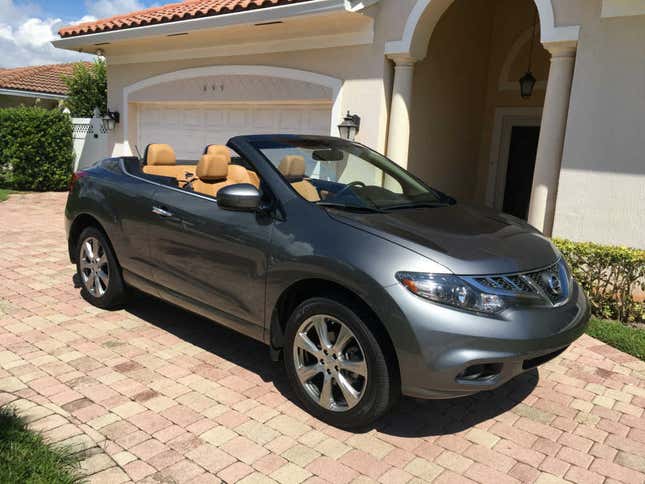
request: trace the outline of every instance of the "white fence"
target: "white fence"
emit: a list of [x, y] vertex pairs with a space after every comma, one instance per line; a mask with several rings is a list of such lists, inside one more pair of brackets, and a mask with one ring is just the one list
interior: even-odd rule
[[72, 118], [73, 130], [73, 139], [75, 156], [74, 171], [89, 167], [96, 162], [108, 157], [108, 136], [100, 117], [96, 116], [92, 118]]

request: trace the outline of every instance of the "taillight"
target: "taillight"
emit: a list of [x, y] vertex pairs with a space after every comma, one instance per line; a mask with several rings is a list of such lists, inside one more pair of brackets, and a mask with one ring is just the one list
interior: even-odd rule
[[78, 171], [73, 173], [69, 183], [69, 189], [70, 193], [73, 190], [76, 183], [79, 179], [84, 177], [88, 174], [84, 171]]

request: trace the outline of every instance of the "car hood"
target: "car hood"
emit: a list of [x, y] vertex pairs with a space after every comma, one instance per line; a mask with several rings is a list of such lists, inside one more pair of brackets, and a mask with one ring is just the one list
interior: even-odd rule
[[[528, 224], [514, 217], [488, 209], [459, 204], [445, 207], [404, 209], [383, 213], [355, 213], [328, 208], [328, 213], [337, 220], [406, 247], [442, 265], [454, 273], [462, 275], [487, 275], [522, 272], [542, 268], [557, 261], [558, 253], [550, 241]], [[405, 268], [411, 272], [415, 268]]]

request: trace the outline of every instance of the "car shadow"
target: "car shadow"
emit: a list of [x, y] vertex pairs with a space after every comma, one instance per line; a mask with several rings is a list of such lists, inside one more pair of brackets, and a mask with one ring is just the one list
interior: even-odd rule
[[[358, 431], [365, 432], [374, 429], [382, 433], [400, 437], [422, 437], [446, 435], [457, 433], [508, 411], [522, 402], [535, 388], [539, 379], [539, 372], [535, 368], [515, 378], [496, 390], [483, 392], [467, 397], [443, 400], [422, 400], [404, 397], [386, 416], [368, 428]], [[189, 343], [256, 374], [265, 382], [271, 382], [282, 395], [296, 405], [302, 407], [286, 378], [282, 365], [271, 361], [267, 347], [263, 344], [204, 318], [152, 297], [142, 294], [136, 294], [131, 299], [125, 310], [135, 316]]]

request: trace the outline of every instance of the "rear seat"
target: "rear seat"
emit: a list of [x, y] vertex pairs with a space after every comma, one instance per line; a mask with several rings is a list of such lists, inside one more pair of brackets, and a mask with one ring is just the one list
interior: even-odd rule
[[[241, 172], [239, 170], [235, 170], [237, 179], [244, 179], [247, 181], [240, 181], [236, 183], [249, 183], [253, 185], [259, 189], [260, 185], [260, 180], [256, 172], [246, 169], [245, 170], [248, 176], [248, 179], [242, 176]], [[231, 155], [231, 150], [227, 146], [223, 145], [210, 145], [206, 147], [205, 154], [210, 155], [217, 155], [222, 154], [228, 157], [230, 161]], [[238, 165], [231, 165], [230, 168], [236, 167]]]
[[190, 177], [188, 174], [194, 174], [196, 170], [196, 165], [177, 165], [175, 152], [171, 146], [166, 144], [150, 144], [146, 149], [145, 159], [146, 163], [143, 167], [143, 172], [152, 175], [176, 178], [181, 187], [186, 183]]

